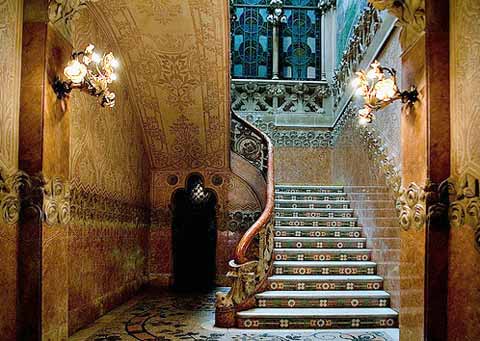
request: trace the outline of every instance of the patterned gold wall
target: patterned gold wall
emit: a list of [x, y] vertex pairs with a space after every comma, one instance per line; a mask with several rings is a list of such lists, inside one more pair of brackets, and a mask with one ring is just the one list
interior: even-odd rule
[[0, 61], [0, 81], [2, 87], [0, 94], [0, 167], [7, 168], [16, 168], [18, 164], [18, 121], [20, 97], [21, 46], [22, 24], [22, 15], [23, 9], [21, 1], [11, 0], [0, 1]]
[[[462, 181], [467, 175], [474, 179], [480, 179], [480, 102], [478, 90], [480, 86], [480, 28], [478, 20], [480, 13], [480, 3], [476, 0], [450, 0], [451, 17], [450, 56], [451, 70], [450, 74], [451, 90], [451, 173], [453, 182], [457, 184], [458, 190], [463, 188]], [[450, 237], [449, 252], [448, 323], [448, 340], [480, 340], [480, 296], [479, 292], [480, 284], [479, 266], [480, 262], [480, 250], [475, 248], [475, 230], [478, 226], [467, 224], [458, 227], [452, 226]]]
[[[72, 182], [72, 221], [69, 226], [69, 334], [93, 321], [106, 311], [123, 302], [148, 280], [147, 265], [148, 260], [150, 164], [139, 114], [135, 103], [136, 94], [129, 84], [125, 65], [119, 75], [119, 79], [112, 87], [118, 96], [115, 108], [101, 108], [95, 98], [81, 92], [73, 92], [70, 103], [70, 135], [70, 178]], [[76, 49], [83, 49], [91, 42], [101, 50], [117, 52], [118, 47], [110, 32], [89, 8], [80, 13], [73, 30], [73, 41]]]
[[[2, 86], [0, 93], [0, 171], [4, 174], [0, 174], [0, 179], [14, 173], [18, 165], [18, 128], [20, 93], [21, 46], [22, 24], [22, 2], [15, 0], [2, 0], [0, 4], [0, 82]], [[15, 339], [17, 290], [17, 225], [7, 225], [0, 218], [0, 264], [2, 264], [2, 274], [0, 278], [0, 299], [2, 303], [0, 307], [0, 334], [2, 338], [11, 340]]]

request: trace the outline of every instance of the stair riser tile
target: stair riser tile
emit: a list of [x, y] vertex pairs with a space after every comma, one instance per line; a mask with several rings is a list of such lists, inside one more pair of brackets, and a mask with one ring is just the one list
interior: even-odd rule
[[274, 187], [276, 192], [296, 193], [300, 192], [317, 193], [345, 193], [344, 188], [342, 187], [324, 187], [320, 186], [316, 187], [308, 186], [286, 186], [278, 185]]
[[284, 211], [278, 212], [279, 211], [275, 212], [275, 217], [288, 217], [293, 218], [297, 217], [310, 218], [352, 218], [353, 216], [353, 212], [302, 212], [304, 211], [294, 212]]
[[361, 231], [317, 231], [319, 230], [313, 231], [304, 231], [294, 230], [290, 231], [284, 230], [276, 230], [274, 232], [276, 237], [314, 237], [318, 238], [322, 237], [329, 238], [343, 238], [341, 237], [350, 238], [358, 238], [362, 237]]
[[398, 328], [398, 319], [395, 317], [379, 317], [361, 317], [357, 318], [343, 317], [338, 317], [321, 319], [303, 318], [288, 319], [284, 318], [252, 318], [250, 319], [238, 318], [237, 322], [238, 328], [253, 329], [344, 329], [367, 328]]
[[274, 270], [274, 274], [279, 275], [376, 275], [376, 266], [366, 266], [362, 267], [360, 266], [352, 267], [348, 266], [336, 267], [310, 267], [306, 266], [302, 267], [278, 266], [275, 266]]
[[308, 227], [357, 227], [357, 222], [353, 220], [351, 221], [338, 221], [325, 220], [321, 221], [309, 220], [275, 220], [275, 226], [303, 227], [301, 226]]
[[257, 299], [257, 307], [262, 308], [364, 308], [368, 307], [375, 308], [382, 308], [390, 306], [390, 298], [334, 298], [302, 299], [294, 298], [286, 299], [263, 298], [261, 299]]
[[349, 200], [346, 194], [316, 194], [312, 193], [308, 194], [292, 193], [294, 194], [282, 194], [276, 193], [275, 196], [276, 199], [293, 200], [321, 200], [340, 201], [344, 201]]
[[299, 281], [288, 281], [277, 280], [269, 282], [269, 286], [270, 290], [277, 290], [281, 291], [288, 290], [302, 291], [325, 290], [379, 290], [383, 288], [383, 281], [358, 281], [354, 282], [344, 281], [329, 281], [325, 282], [313, 281], [307, 281], [303, 282]]
[[274, 204], [276, 208], [305, 208], [316, 209], [350, 209], [350, 206], [348, 202], [341, 202], [323, 203], [319, 202], [313, 203], [289, 202], [287, 203], [283, 202], [278, 202]]
[[304, 254], [300, 252], [297, 254], [286, 253], [276, 252], [275, 255], [275, 260], [280, 261], [342, 261], [370, 261], [371, 257], [369, 253], [361, 254], [338, 254], [334, 253], [330, 254], [326, 253], [318, 254]]
[[324, 248], [326, 249], [330, 248], [335, 249], [361, 249], [366, 247], [365, 242], [345, 241], [340, 242], [320, 241], [275, 241], [275, 248], [297, 248], [295, 249], [307, 248], [320, 249]]

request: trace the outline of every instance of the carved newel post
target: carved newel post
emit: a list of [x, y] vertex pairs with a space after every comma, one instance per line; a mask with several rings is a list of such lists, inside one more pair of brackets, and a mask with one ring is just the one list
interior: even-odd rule
[[279, 79], [279, 48], [280, 44], [279, 39], [279, 30], [282, 23], [286, 23], [286, 17], [283, 12], [283, 0], [270, 0], [270, 13], [267, 19], [273, 26], [272, 59], [272, 79]]

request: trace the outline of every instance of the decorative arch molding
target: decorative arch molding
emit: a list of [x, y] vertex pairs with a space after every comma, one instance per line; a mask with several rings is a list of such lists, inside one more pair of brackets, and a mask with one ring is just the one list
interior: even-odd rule
[[398, 18], [399, 25], [402, 29], [400, 35], [400, 41], [402, 48], [404, 51], [416, 40], [418, 36], [424, 33], [425, 29], [425, 0], [369, 0], [369, 2], [376, 10], [387, 10], [392, 15]]

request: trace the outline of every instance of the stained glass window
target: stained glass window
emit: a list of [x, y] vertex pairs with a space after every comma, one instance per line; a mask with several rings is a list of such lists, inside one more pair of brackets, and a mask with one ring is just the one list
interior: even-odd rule
[[[280, 71], [280, 78], [284, 79], [307, 80], [319, 79], [321, 74], [321, 57], [320, 48], [321, 44], [320, 15], [317, 5], [318, 0], [284, 0], [283, 10], [286, 17], [286, 23], [281, 25], [279, 31], [280, 45], [279, 49]], [[233, 0], [232, 5], [232, 74], [233, 78], [272, 78], [272, 24], [267, 21], [270, 0]]]

